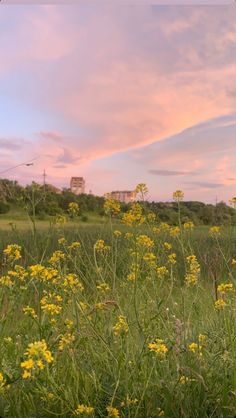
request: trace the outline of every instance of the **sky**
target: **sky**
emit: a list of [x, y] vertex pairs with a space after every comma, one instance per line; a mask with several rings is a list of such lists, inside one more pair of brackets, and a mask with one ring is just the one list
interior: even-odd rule
[[[185, 192], [185, 199], [213, 202], [217, 199], [227, 201], [236, 194], [236, 2], [208, 0], [208, 5], [184, 4], [173, 0], [166, 7], [158, 0], [152, 6], [146, 2], [135, 3], [85, 2], [62, 4], [0, 4], [0, 177], [6, 177], [24, 184], [43, 181], [43, 169], [47, 170], [47, 182], [60, 187], [69, 187], [70, 176], [85, 176], [86, 190], [98, 195], [114, 190], [132, 190], [139, 182], [148, 184], [150, 200], [170, 200], [174, 190], [181, 189]], [[16, 165], [33, 160], [34, 166], [22, 166], [3, 172]], [[13, 3], [21, 3], [16, 0], [8, 0]]]

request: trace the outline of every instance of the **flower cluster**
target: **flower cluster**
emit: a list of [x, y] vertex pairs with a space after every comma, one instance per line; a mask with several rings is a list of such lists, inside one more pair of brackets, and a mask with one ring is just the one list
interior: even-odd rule
[[78, 203], [74, 202], [70, 202], [68, 206], [68, 212], [71, 217], [76, 217], [78, 215], [79, 211], [79, 207]]
[[149, 342], [148, 347], [151, 352], [155, 352], [158, 356], [159, 358], [164, 359], [168, 351], [168, 347], [167, 346], [162, 339], [157, 339], [152, 343], [150, 343]]
[[111, 197], [112, 196], [108, 194], [105, 196], [104, 209], [106, 214], [113, 215], [118, 215], [121, 209], [119, 201], [116, 200]]
[[119, 315], [121, 316], [118, 316], [118, 320], [116, 324], [113, 327], [113, 331], [115, 336], [117, 336], [121, 334], [127, 334], [129, 330], [129, 328], [126, 319], [123, 315]]
[[6, 247], [3, 252], [9, 262], [14, 262], [20, 259], [21, 259], [21, 247], [19, 245], [15, 244], [11, 244]]
[[185, 280], [186, 284], [191, 285], [191, 284], [195, 285], [197, 283], [200, 271], [200, 264], [199, 264], [195, 255], [191, 255], [186, 258], [187, 264], [187, 273], [185, 277]]
[[74, 415], [92, 415], [94, 412], [94, 408], [92, 406], [88, 406], [83, 404], [79, 404], [74, 412]]
[[138, 203], [133, 203], [130, 210], [128, 211], [124, 214], [122, 219], [124, 224], [125, 224], [128, 226], [140, 225], [144, 223], [145, 222], [145, 218], [142, 212], [142, 206]]
[[47, 364], [49, 364], [53, 362], [53, 358], [51, 353], [48, 349], [45, 340], [40, 340], [42, 341], [37, 341], [29, 344], [27, 349], [25, 353], [26, 359], [22, 362], [21, 363], [21, 367], [23, 370], [22, 378], [27, 379], [31, 377], [33, 373], [37, 373], [45, 368]]

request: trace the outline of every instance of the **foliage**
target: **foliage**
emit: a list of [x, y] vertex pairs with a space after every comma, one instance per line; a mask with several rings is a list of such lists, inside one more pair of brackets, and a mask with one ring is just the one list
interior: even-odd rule
[[[1, 355], [0, 384], [1, 399], [0, 412], [1, 417], [28, 418], [89, 416], [98, 417], [147, 417], [230, 418], [236, 415], [235, 393], [236, 389], [235, 374], [236, 304], [235, 300], [236, 248], [235, 230], [230, 226], [225, 230], [216, 225], [210, 228], [196, 228], [191, 221], [183, 221], [182, 212], [184, 204], [177, 196], [177, 226], [170, 226], [156, 218], [149, 205], [145, 207], [140, 203], [133, 204], [127, 212], [119, 214], [121, 221], [119, 229], [110, 222], [106, 228], [65, 229], [63, 223], [55, 223], [48, 232], [41, 233], [20, 235], [16, 230], [2, 236], [0, 287], [0, 351]], [[37, 203], [37, 186], [33, 193]]]

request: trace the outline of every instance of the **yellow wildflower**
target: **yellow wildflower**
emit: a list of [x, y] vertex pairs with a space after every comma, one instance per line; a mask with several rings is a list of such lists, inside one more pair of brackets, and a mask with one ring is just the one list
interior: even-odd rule
[[223, 310], [225, 308], [226, 304], [226, 302], [221, 298], [216, 301], [215, 302], [215, 309], [218, 310]]
[[165, 266], [159, 266], [161, 267], [157, 267], [156, 271], [157, 275], [157, 277], [162, 279], [163, 278], [169, 273], [167, 267]]
[[34, 319], [38, 318], [37, 317], [37, 315], [34, 309], [35, 308], [29, 307], [31, 306], [27, 306], [23, 308], [23, 313], [30, 316]]
[[94, 409], [93, 407], [82, 404], [79, 404], [74, 412], [75, 415], [82, 415], [80, 414], [92, 415], [94, 413]]
[[62, 237], [58, 239], [58, 244], [61, 245], [66, 245], [67, 243], [66, 239], [64, 238], [66, 237]]
[[6, 247], [3, 252], [9, 262], [13, 262], [18, 260], [21, 259], [21, 247], [19, 245], [15, 244], [11, 244]]
[[220, 234], [220, 227], [218, 226], [214, 226], [210, 228], [209, 231], [210, 235], [214, 237], [215, 236], [221, 235]]
[[78, 215], [79, 211], [79, 207], [78, 203], [74, 202], [70, 202], [68, 206], [68, 212], [71, 217], [74, 217]]
[[198, 344], [194, 342], [188, 345], [190, 346], [188, 346], [189, 350], [193, 353], [195, 353], [199, 352], [199, 344]]
[[119, 315], [121, 316], [118, 316], [118, 320], [114, 327], [113, 328], [114, 335], [117, 336], [120, 334], [125, 333], [125, 334], [128, 333], [129, 329], [126, 319], [123, 315]]
[[172, 244], [167, 242], [165, 242], [164, 241], [163, 246], [166, 251], [170, 251], [172, 248]]
[[110, 406], [109, 405], [106, 409], [108, 414], [107, 416], [111, 418], [118, 418], [120, 417], [119, 410], [117, 408]]
[[186, 230], [190, 230], [194, 229], [194, 223], [190, 221], [189, 222], [185, 222], [183, 225], [183, 228]]
[[171, 253], [173, 254], [168, 255], [168, 262], [173, 265], [176, 264], [177, 261], [176, 260], [177, 257], [175, 253]]
[[169, 231], [170, 235], [170, 236], [175, 237], [179, 235], [180, 233], [180, 228], [177, 226], [173, 227], [171, 227]]
[[106, 283], [101, 283], [96, 286], [98, 290], [101, 290], [102, 292], [106, 292], [110, 291], [110, 288], [108, 284]]
[[68, 247], [69, 250], [75, 250], [81, 248], [81, 243], [78, 241], [74, 241], [76, 242], [72, 242]]
[[108, 251], [110, 248], [110, 247], [106, 245], [104, 240], [100, 239], [99, 240], [98, 239], [94, 245], [94, 247], [95, 251], [100, 252]]
[[62, 251], [58, 250], [54, 252], [49, 260], [49, 263], [53, 265], [57, 264], [64, 260], [65, 260], [66, 256]]
[[145, 222], [145, 218], [142, 213], [142, 208], [140, 204], [138, 203], [133, 203], [130, 210], [124, 214], [122, 219], [124, 223], [128, 226], [136, 225], [140, 225], [144, 223]]
[[104, 209], [106, 214], [113, 215], [118, 215], [121, 209], [121, 207], [119, 201], [112, 198], [110, 194], [106, 194], [105, 196]]
[[155, 342], [147, 344], [150, 351], [154, 352], [161, 358], [165, 358], [166, 355], [168, 351], [168, 348], [162, 339], [156, 339]]
[[114, 236], [118, 238], [121, 237], [122, 234], [121, 231], [117, 230], [114, 231]]
[[59, 351], [63, 351], [65, 347], [71, 344], [75, 341], [75, 337], [74, 335], [70, 333], [66, 333], [66, 334], [61, 336], [59, 340], [59, 347], [58, 345]]
[[183, 191], [179, 190], [176, 190], [173, 194], [173, 200], [176, 200], [174, 201], [179, 202], [183, 200], [184, 196], [184, 195]]
[[154, 243], [152, 239], [146, 235], [142, 234], [144, 235], [139, 235], [137, 238], [137, 244], [142, 247], [148, 248], [152, 248], [154, 245]]
[[218, 292], [222, 293], [223, 294], [224, 294], [229, 291], [232, 291], [233, 289], [233, 284], [231, 283], [221, 283], [223, 284], [219, 284], [217, 287]]

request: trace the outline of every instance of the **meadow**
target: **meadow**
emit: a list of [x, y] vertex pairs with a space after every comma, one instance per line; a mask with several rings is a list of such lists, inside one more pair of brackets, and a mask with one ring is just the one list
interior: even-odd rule
[[[182, 192], [176, 191], [173, 196], [179, 207], [179, 222], [175, 227], [161, 222], [141, 204], [135, 202], [122, 217], [122, 221], [116, 220], [120, 210], [119, 203], [108, 197], [105, 202], [106, 221], [100, 224], [65, 223], [62, 218], [49, 227], [21, 228], [2, 224], [0, 232], [1, 271], [0, 276], [0, 350], [1, 356], [0, 379], [0, 414], [1, 418], [92, 417], [157, 417], [216, 418], [236, 416], [236, 315], [235, 288], [236, 260], [236, 227], [195, 227], [192, 222], [182, 222], [181, 215]], [[76, 211], [80, 209], [74, 204], [70, 209]]]

